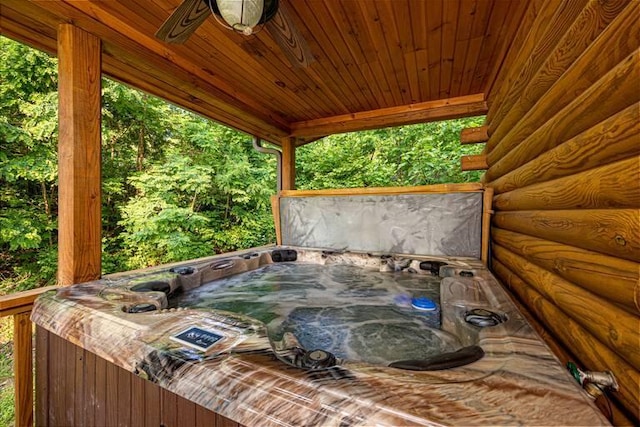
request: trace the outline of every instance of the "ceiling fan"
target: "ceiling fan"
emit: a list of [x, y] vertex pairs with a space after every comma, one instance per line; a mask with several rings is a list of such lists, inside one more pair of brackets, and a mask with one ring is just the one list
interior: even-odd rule
[[168, 43], [180, 44], [185, 42], [208, 17], [213, 12], [216, 16], [216, 20], [229, 29], [248, 35], [253, 34], [253, 27], [257, 25], [264, 25], [274, 40], [294, 67], [306, 67], [313, 61], [313, 57], [305, 41], [293, 24], [284, 4], [277, 0], [184, 0], [162, 25], [156, 33], [156, 37]]

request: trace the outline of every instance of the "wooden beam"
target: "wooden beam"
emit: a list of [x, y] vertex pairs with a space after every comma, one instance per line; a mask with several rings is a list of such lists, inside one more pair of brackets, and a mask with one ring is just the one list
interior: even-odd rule
[[306, 190], [284, 191], [280, 192], [282, 197], [301, 197], [324, 196], [340, 196], [363, 195], [386, 195], [403, 194], [426, 193], [440, 193], [463, 192], [479, 192], [483, 190], [483, 185], [479, 183], [463, 183], [459, 184], [439, 184], [409, 187], [379, 187], [357, 188], [332, 189], [318, 190]]
[[62, 286], [98, 279], [101, 273], [101, 41], [96, 37], [70, 24], [60, 24], [58, 39], [59, 77], [59, 243], [58, 280]]
[[3, 317], [8, 310], [20, 309], [29, 311], [35, 299], [44, 292], [58, 288], [55, 286], [49, 286], [31, 290], [14, 293], [6, 295], [0, 296], [0, 317]]
[[296, 142], [295, 138], [286, 138], [281, 141], [282, 147], [282, 190], [295, 190], [295, 175], [296, 171], [295, 164], [295, 158]]
[[487, 113], [487, 109], [483, 94], [471, 95], [407, 105], [398, 107], [392, 107], [305, 121], [291, 123], [291, 136], [304, 138], [388, 127], [427, 122], [482, 115]]
[[639, 280], [640, 264], [630, 261], [559, 243], [493, 227], [491, 235], [493, 241], [497, 244], [549, 271], [596, 294], [616, 303], [621, 304], [637, 314], [640, 314], [640, 291]]
[[469, 155], [461, 157], [461, 167], [462, 171], [484, 170], [488, 169], [487, 156], [483, 154], [477, 155]]
[[498, 276], [540, 320], [565, 346], [573, 350], [582, 366], [595, 371], [612, 370], [620, 385], [620, 391], [611, 395], [620, 401], [631, 414], [637, 413], [637, 403], [640, 396], [640, 376], [637, 369], [630, 365], [612, 350], [597, 339], [587, 330], [558, 307], [547, 299], [533, 287], [513, 272], [519, 271], [517, 266], [499, 259], [494, 265], [494, 270]]
[[461, 144], [468, 144], [483, 143], [487, 142], [489, 138], [488, 131], [488, 126], [484, 125], [479, 127], [467, 128], [461, 130], [460, 141]]

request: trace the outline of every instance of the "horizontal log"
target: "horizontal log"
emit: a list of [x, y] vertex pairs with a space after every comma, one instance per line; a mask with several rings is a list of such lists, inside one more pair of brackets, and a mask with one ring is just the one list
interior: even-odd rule
[[579, 209], [624, 208], [635, 208], [640, 207], [640, 157], [634, 157], [572, 175], [533, 185], [497, 195], [494, 200], [494, 207], [498, 210]]
[[578, 323], [568, 316], [555, 305], [514, 273], [518, 268], [498, 259], [493, 263], [493, 269], [497, 276], [531, 311], [546, 327], [557, 338], [573, 353], [577, 356], [577, 360], [581, 366], [588, 370], [599, 371], [609, 370], [613, 372], [620, 386], [620, 391], [610, 394], [614, 399], [619, 400], [630, 413], [637, 413], [637, 403], [640, 396], [640, 374], [637, 369], [630, 365], [618, 355], [598, 340], [588, 331]]
[[[487, 172], [487, 178], [489, 182], [494, 180], [519, 167], [548, 150], [572, 138], [640, 100], [640, 93], [637, 89], [637, 77], [640, 73], [640, 50], [636, 50], [608, 73], [591, 86], [556, 114], [549, 116], [548, 111], [557, 100], [550, 97], [547, 104], [529, 112], [522, 122], [530, 124], [526, 138], [522, 140], [509, 137], [503, 138], [495, 148], [488, 153], [488, 161], [491, 167]], [[555, 85], [547, 92], [553, 94], [571, 92], [571, 82], [566, 82], [567, 87]]]
[[463, 144], [469, 144], [482, 143], [486, 142], [489, 138], [488, 133], [488, 126], [479, 126], [481, 127], [466, 128], [461, 130], [460, 143]]
[[541, 239], [518, 233], [493, 227], [491, 235], [494, 242], [499, 245], [541, 267], [610, 301], [623, 305], [636, 314], [640, 314], [640, 287], [639, 280], [640, 264], [563, 244]]
[[566, 348], [564, 343], [560, 342], [557, 338], [550, 333], [525, 303], [519, 299], [518, 295], [512, 290], [508, 279], [511, 274], [501, 262], [493, 259], [491, 271], [505, 289], [519, 312], [527, 321], [559, 360], [565, 366], [567, 362], [575, 360], [575, 356]]
[[[638, 9], [627, 0], [616, 0], [605, 2], [588, 2], [577, 18], [535, 74], [524, 75], [519, 84], [527, 86], [521, 90], [513, 89], [500, 103], [503, 119], [492, 122], [491, 136], [494, 142], [516, 135], [516, 139], [522, 140], [538, 126], [534, 123], [527, 125], [528, 120], [521, 120], [529, 111], [542, 108], [546, 117], [550, 117], [584, 91], [632, 52], [639, 46]], [[563, 81], [570, 84], [571, 90], [563, 91], [559, 93], [546, 93], [555, 83], [559, 88]], [[554, 97], [555, 102], [545, 102], [548, 96]], [[490, 151], [494, 148], [494, 144], [488, 144]], [[544, 107], [536, 105], [539, 101]]]
[[569, 210], [547, 211], [522, 211], [496, 212], [492, 223], [496, 227], [572, 246], [583, 249], [597, 252], [631, 261], [640, 262], [640, 234], [638, 222], [640, 210], [636, 209], [615, 210], [606, 209], [602, 210]]
[[640, 352], [638, 352], [640, 318], [618, 307], [614, 304], [532, 263], [518, 255], [501, 246], [493, 245], [493, 252], [494, 256], [517, 272], [518, 276], [588, 331], [600, 341], [633, 366], [640, 366]]
[[471, 95], [407, 105], [403, 106], [385, 108], [312, 120], [291, 123], [291, 137], [304, 138], [387, 127], [473, 116], [479, 116], [485, 114], [487, 110], [484, 94]]
[[491, 185], [498, 194], [537, 183], [543, 182], [577, 173], [635, 156], [640, 155], [640, 104], [637, 103], [562, 144], [548, 151], [517, 169], [493, 181]]
[[480, 154], [478, 155], [469, 155], [461, 157], [461, 171], [486, 170], [488, 167], [486, 155]]
[[420, 193], [440, 193], [463, 192], [479, 192], [483, 190], [483, 185], [479, 183], [461, 183], [459, 184], [438, 184], [421, 186], [405, 187], [378, 187], [356, 188], [333, 189], [315, 190], [284, 190], [280, 192], [281, 197], [300, 197], [323, 196], [356, 195], [368, 195], [372, 194], [381, 195], [399, 194]]

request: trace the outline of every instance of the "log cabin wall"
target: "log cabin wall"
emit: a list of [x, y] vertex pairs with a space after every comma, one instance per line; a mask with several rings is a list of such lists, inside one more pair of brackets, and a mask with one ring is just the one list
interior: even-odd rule
[[534, 0], [530, 4], [502, 64], [494, 70], [495, 78], [486, 93], [488, 105], [487, 123], [489, 137], [485, 150], [489, 167], [484, 178], [485, 184], [495, 190], [492, 230], [492, 269], [495, 274], [544, 329], [541, 333], [564, 362], [568, 357], [584, 369], [598, 371], [611, 370], [619, 382], [620, 390], [610, 394], [615, 424], [638, 423], [640, 363], [639, 337], [640, 203], [640, 1]]

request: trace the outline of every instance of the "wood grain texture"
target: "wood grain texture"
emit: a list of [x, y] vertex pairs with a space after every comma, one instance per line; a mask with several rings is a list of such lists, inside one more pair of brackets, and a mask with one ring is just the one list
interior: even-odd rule
[[492, 188], [485, 188], [483, 194], [482, 221], [481, 228], [482, 226], [481, 243], [481, 259], [486, 268], [489, 263], [489, 251], [491, 236], [491, 218], [494, 212], [492, 208], [493, 197], [494, 193]]
[[295, 184], [296, 172], [296, 142], [295, 138], [288, 138], [282, 141], [282, 190], [295, 190], [296, 186]]
[[459, 184], [438, 184], [422, 186], [404, 187], [376, 187], [335, 189], [281, 191], [280, 197], [298, 197], [321, 196], [354, 195], [368, 195], [372, 194], [383, 195], [399, 194], [422, 193], [438, 193], [461, 192], [478, 192], [483, 190], [483, 185], [479, 183], [463, 183]]
[[30, 313], [22, 313], [13, 316], [13, 359], [14, 383], [15, 423], [17, 427], [21, 427], [32, 426], [34, 421], [33, 404], [33, 367], [32, 344], [32, 324], [30, 320]]
[[291, 64], [295, 67], [307, 67], [310, 63], [314, 61], [313, 55], [308, 46], [304, 38], [297, 29], [296, 25], [292, 21], [289, 15], [288, 7], [286, 2], [281, 2], [279, 6], [278, 11], [272, 20], [267, 23], [268, 30]]
[[[511, 45], [510, 50], [505, 60], [506, 64], [503, 66], [491, 91], [489, 99], [502, 100], [511, 89], [520, 71], [520, 65], [525, 64], [532, 55], [541, 39], [548, 29], [552, 20], [556, 17], [558, 12], [562, 7], [562, 2], [554, 0], [544, 0], [530, 3], [526, 12], [524, 20], [527, 25], [521, 27], [517, 27], [516, 39]], [[491, 125], [495, 118], [499, 104], [493, 105], [487, 115], [487, 124]], [[561, 31], [560, 28], [555, 31]]]
[[510, 29], [509, 33], [513, 35], [512, 37], [501, 41], [498, 57], [500, 60], [494, 61], [486, 81], [484, 92], [489, 106], [491, 106], [497, 98], [496, 94], [503, 86], [510, 72], [522, 46], [536, 20], [538, 14], [545, 9], [543, 5], [546, 0], [533, 0], [529, 2], [518, 2], [513, 12], [513, 17], [507, 20], [507, 24]]
[[624, 210], [618, 209], [588, 210], [526, 211], [496, 212], [493, 221], [494, 226], [500, 228], [596, 252], [636, 262], [640, 262], [640, 246], [638, 218], [640, 214], [640, 210], [636, 209]]
[[[36, 397], [38, 404], [36, 425], [53, 427], [62, 426], [160, 426], [163, 422], [166, 427], [201, 426], [230, 426], [239, 427], [239, 424], [195, 404], [177, 395], [163, 390], [157, 385], [144, 380], [65, 340], [39, 327], [36, 330], [36, 351], [37, 371]], [[57, 374], [63, 372], [75, 372], [70, 381], [61, 381]], [[82, 392], [83, 398], [75, 399], [69, 412], [67, 397], [76, 395]], [[67, 356], [71, 354], [81, 357], [71, 364]], [[112, 389], [105, 395], [105, 386]], [[17, 426], [33, 425], [17, 423]], [[56, 391], [51, 393], [53, 385]], [[28, 396], [32, 396], [32, 387]]]
[[59, 217], [58, 284], [65, 285], [84, 282], [100, 277], [101, 271], [101, 88], [101, 44], [98, 38], [71, 25], [64, 24], [59, 27], [58, 45], [59, 65], [59, 144], [58, 149], [59, 187]]
[[480, 170], [484, 170], [488, 169], [487, 157], [483, 153], [478, 155], [467, 155], [461, 157], [461, 170], [464, 171]]
[[494, 227], [491, 234], [493, 242], [528, 260], [537, 265], [610, 301], [621, 304], [636, 314], [640, 313], [640, 284], [639, 280], [640, 264], [633, 262], [562, 244]]
[[493, 245], [493, 252], [495, 257], [518, 271], [518, 276], [539, 292], [547, 299], [591, 333], [596, 338], [633, 366], [640, 366], [640, 354], [637, 350], [637, 345], [640, 339], [640, 318], [618, 307], [612, 303], [530, 262], [526, 259], [498, 245]]
[[85, 405], [77, 404], [86, 398], [86, 391], [85, 384], [88, 382], [86, 377], [87, 373], [84, 360], [86, 351], [77, 346], [72, 354], [73, 366], [74, 368], [72, 374], [74, 379], [73, 382], [73, 390], [71, 395], [73, 400], [74, 419], [77, 425], [88, 425], [90, 424], [86, 417]]
[[494, 207], [499, 210], [589, 209], [614, 208], [635, 208], [640, 207], [640, 157], [634, 157], [572, 175], [532, 185], [497, 195], [494, 200]]
[[57, 32], [54, 28], [41, 26], [42, 32], [35, 32], [31, 29], [40, 25], [39, 23], [30, 18], [29, 13], [25, 14], [25, 11], [19, 12], [3, 5], [1, 14], [3, 18], [1, 22], [2, 28], [2, 35], [11, 39], [18, 40], [22, 43], [45, 52], [51, 55], [56, 55], [57, 51]]
[[471, 128], [466, 128], [461, 130], [460, 141], [461, 144], [468, 144], [483, 143], [487, 141], [489, 137], [488, 134], [488, 126], [484, 125], [486, 126], [482, 126]]
[[614, 372], [620, 385], [620, 391], [608, 395], [613, 399], [620, 402], [630, 414], [634, 414], [637, 409], [637, 403], [640, 398], [640, 373], [613, 351], [597, 339], [587, 330], [574, 320], [568, 316], [533, 287], [513, 272], [518, 271], [517, 266], [513, 266], [499, 258], [494, 264], [494, 270], [498, 276], [536, 316], [553, 335], [570, 348], [574, 349], [576, 360], [583, 367], [588, 370], [601, 371], [610, 370]]
[[463, 117], [478, 116], [486, 113], [487, 109], [483, 94], [477, 94], [462, 97], [407, 105], [400, 107], [393, 107], [307, 121], [291, 123], [291, 136], [303, 138], [386, 127], [442, 120]]
[[[522, 123], [527, 125], [528, 133], [524, 140], [514, 137], [503, 138], [496, 147], [488, 153], [488, 161], [491, 167], [486, 174], [488, 182], [492, 181], [529, 161], [548, 150], [572, 138], [631, 105], [640, 101], [640, 93], [637, 89], [637, 77], [640, 73], [640, 50], [636, 50], [600, 79], [577, 97], [568, 94], [575, 81], [565, 80], [561, 86], [557, 83], [555, 88], [550, 90], [548, 96], [538, 102], [535, 109], [528, 112]], [[551, 117], [550, 112], [559, 105], [567, 105]], [[563, 103], [561, 99], [566, 99], [567, 103]]]
[[211, 15], [211, 11], [204, 1], [200, 0], [189, 0], [182, 2], [178, 8], [174, 11], [156, 33], [155, 36], [168, 43], [184, 43], [204, 21], [208, 17]]
[[49, 382], [48, 373], [49, 347], [48, 332], [42, 328], [36, 326], [36, 332], [35, 347], [37, 350], [35, 353], [35, 390], [39, 390], [35, 395], [35, 423], [37, 426], [48, 427], [48, 420], [49, 406], [48, 408]]
[[[512, 77], [506, 90], [497, 98], [501, 101], [496, 105], [490, 119], [492, 138], [494, 129], [494, 124], [503, 122], [506, 114], [511, 108], [528, 83], [543, 65], [558, 43], [570, 29], [575, 20], [589, 3], [589, 0], [573, 0], [575, 1], [556, 2], [556, 4], [561, 3], [547, 22], [541, 22], [539, 26], [544, 27], [544, 31], [531, 40], [533, 45], [527, 57], [522, 57], [517, 67], [512, 70]], [[493, 147], [488, 144], [489, 150]]]
[[631, 157], [640, 155], [640, 104], [636, 103], [566, 142], [542, 154], [531, 161], [492, 182], [491, 186], [498, 194], [542, 182], [571, 175]]
[[30, 290], [13, 293], [6, 295], [0, 296], [0, 317], [4, 316], [6, 311], [13, 309], [18, 309], [28, 311], [37, 297], [43, 293], [57, 288], [54, 286], [49, 286]]
[[[564, 80], [570, 81], [572, 85], [570, 93], [574, 97], [588, 88], [594, 82], [633, 51], [638, 45], [638, 31], [634, 31], [635, 23], [639, 18], [637, 5], [626, 0], [616, 0], [608, 2], [588, 2], [575, 21], [534, 75], [530, 75], [502, 101], [498, 107], [505, 111], [502, 119], [493, 123], [494, 127], [491, 132], [494, 143], [488, 145], [490, 150], [509, 133], [517, 132], [519, 122], [548, 90], [551, 86]], [[553, 110], [548, 111], [548, 117], [564, 105], [552, 104]], [[530, 131], [530, 127], [517, 134], [526, 136]], [[563, 99], [571, 101], [569, 97]]]

